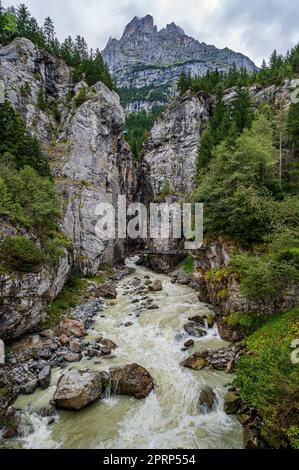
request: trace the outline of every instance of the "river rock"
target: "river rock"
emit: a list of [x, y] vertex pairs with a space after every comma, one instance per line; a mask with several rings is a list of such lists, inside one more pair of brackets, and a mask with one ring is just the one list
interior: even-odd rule
[[55, 337], [55, 332], [53, 330], [49, 329], [47, 330], [45, 330], [39, 333], [39, 334], [41, 338], [52, 339]]
[[207, 386], [202, 391], [200, 395], [199, 401], [200, 409], [201, 412], [204, 413], [213, 411], [214, 406], [217, 398], [215, 393], [211, 387]]
[[38, 386], [38, 382], [37, 379], [33, 379], [24, 384], [20, 387], [20, 392], [25, 395], [30, 395], [34, 393]]
[[79, 340], [80, 339], [75, 339], [71, 341], [70, 340], [70, 345], [69, 347], [71, 352], [74, 353], [78, 354], [81, 353], [82, 349], [82, 346]]
[[160, 280], [156, 280], [151, 284], [149, 286], [149, 291], [152, 292], [158, 292], [163, 290], [163, 286], [161, 281]]
[[236, 415], [239, 410], [242, 404], [240, 397], [237, 392], [230, 391], [226, 396], [224, 406], [224, 410], [226, 414], [231, 415]]
[[197, 323], [193, 323], [191, 322], [186, 324], [185, 323], [184, 328], [185, 332], [189, 334], [191, 336], [198, 338], [203, 337], [207, 335], [207, 333], [206, 331], [202, 329], [202, 325]]
[[184, 347], [188, 349], [193, 347], [195, 343], [194, 342], [193, 340], [188, 340], [188, 341], [184, 343]]
[[196, 353], [190, 357], [183, 362], [182, 365], [183, 367], [188, 368], [195, 370], [200, 370], [204, 369], [207, 365], [206, 359], [203, 357], [201, 353]]
[[259, 430], [251, 426], [245, 426], [243, 433], [244, 441], [244, 445], [246, 449], [256, 449], [260, 448], [260, 435]]
[[101, 348], [101, 352], [104, 356], [108, 356], [111, 355], [111, 349], [105, 346]]
[[98, 342], [102, 345], [110, 349], [111, 350], [113, 350], [117, 348], [117, 345], [112, 341], [108, 339], [102, 339]]
[[122, 368], [111, 371], [109, 381], [106, 385], [108, 386], [110, 385], [113, 392], [119, 395], [131, 396], [137, 399], [143, 399], [147, 397], [151, 392], [154, 388], [154, 383], [152, 378], [148, 371], [144, 369], [144, 368], [137, 364], [131, 364]]
[[205, 318], [199, 315], [195, 315], [197, 316], [189, 317], [188, 319], [190, 322], [195, 323], [202, 326], [204, 329], [205, 327]]
[[71, 363], [80, 362], [82, 359], [82, 355], [80, 354], [72, 353], [68, 353], [64, 356], [64, 360], [69, 363]]
[[60, 335], [64, 335], [68, 337], [75, 336], [73, 337], [81, 338], [87, 335], [87, 333], [84, 325], [83, 322], [76, 320], [66, 319], [61, 322], [59, 327]]
[[38, 384], [42, 389], [46, 389], [50, 386], [51, 380], [51, 367], [49, 366], [45, 366], [41, 371], [38, 376]]
[[62, 346], [66, 346], [69, 343], [70, 339], [64, 334], [59, 337], [59, 342], [60, 342]]
[[101, 373], [99, 373], [88, 371], [81, 371], [73, 368], [62, 376], [59, 380], [54, 397], [54, 401], [57, 407], [62, 409], [79, 411], [98, 400], [101, 396], [102, 390], [102, 382]]
[[97, 297], [100, 297], [104, 299], [111, 300], [116, 300], [117, 298], [117, 291], [114, 283], [110, 281], [108, 281], [103, 284], [99, 286], [93, 291], [93, 295]]

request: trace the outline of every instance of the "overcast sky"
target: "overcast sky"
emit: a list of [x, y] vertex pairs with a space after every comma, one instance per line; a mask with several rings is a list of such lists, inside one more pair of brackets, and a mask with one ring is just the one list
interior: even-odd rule
[[[263, 57], [268, 58], [274, 48], [283, 53], [289, 48], [299, 42], [299, 5], [298, 0], [126, 0], [52, 0], [48, 1], [34, 0], [23, 0], [33, 14], [41, 23], [46, 16], [51, 16], [55, 23], [57, 34], [60, 40], [69, 35], [75, 36], [79, 33], [85, 37], [90, 47], [103, 49], [110, 36], [119, 39], [127, 23], [135, 16], [144, 16], [149, 13], [153, 15], [159, 29], [173, 21], [184, 28], [186, 33], [202, 42], [215, 45], [220, 48], [227, 47], [245, 54], [255, 61], [257, 65], [261, 64]], [[23, 1], [2, 0], [3, 6], [17, 5]]]

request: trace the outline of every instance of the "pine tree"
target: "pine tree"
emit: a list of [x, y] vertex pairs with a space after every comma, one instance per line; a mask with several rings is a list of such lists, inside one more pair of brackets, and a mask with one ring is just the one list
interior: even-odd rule
[[180, 76], [178, 84], [178, 88], [180, 95], [182, 95], [186, 93], [191, 85], [189, 78], [186, 74], [185, 72], [182, 72]]
[[56, 36], [55, 33], [55, 29], [54, 24], [51, 18], [49, 17], [48, 16], [45, 20], [43, 29], [45, 37], [46, 43], [49, 47], [54, 41]]
[[237, 95], [232, 105], [232, 118], [236, 125], [238, 132], [240, 133], [246, 128], [250, 127], [253, 119], [253, 112], [251, 106], [251, 100], [250, 95], [247, 89], [239, 86], [237, 90]]
[[5, 24], [6, 26], [5, 13], [4, 8], [3, 8], [1, 0], [0, 1], [0, 42], [3, 42], [5, 38]]
[[16, 22], [17, 32], [19, 36], [27, 37], [29, 31], [31, 15], [29, 10], [28, 9], [25, 5], [26, 4], [21, 4], [17, 7], [16, 14]]

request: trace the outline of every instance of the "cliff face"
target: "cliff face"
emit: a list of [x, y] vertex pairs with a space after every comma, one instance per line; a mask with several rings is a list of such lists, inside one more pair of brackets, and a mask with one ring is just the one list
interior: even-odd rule
[[[179, 77], [182, 72], [191, 73], [192, 76], [204, 76], [208, 70], [215, 70], [226, 71], [235, 63], [238, 68], [244, 67], [251, 71], [256, 68], [255, 64], [247, 57], [226, 48], [221, 50], [213, 46], [202, 43], [186, 35], [183, 29], [172, 23], [158, 32], [152, 16], [148, 15], [140, 19], [136, 17], [127, 26], [121, 39], [110, 39], [103, 53], [103, 57], [120, 88], [147, 88], [147, 95], [151, 94], [149, 88], [161, 89], [167, 96], [173, 95]], [[128, 110], [137, 109], [142, 104], [140, 99], [132, 100]], [[143, 100], [156, 104], [160, 101], [152, 98]]]
[[167, 109], [156, 123], [153, 128], [148, 139], [143, 148], [143, 161], [148, 167], [150, 183], [155, 196], [163, 192], [163, 188], [166, 183], [172, 193], [190, 193], [195, 189], [196, 163], [199, 145], [202, 132], [206, 125], [210, 115], [211, 99], [205, 94], [200, 94], [193, 96], [188, 95], [178, 101]]
[[[98, 220], [95, 214], [96, 206], [101, 202], [115, 202], [119, 194], [125, 194], [130, 202], [135, 190], [135, 175], [133, 159], [130, 149], [123, 139], [123, 129], [125, 117], [118, 95], [110, 90], [100, 82], [86, 93], [82, 103], [70, 98], [70, 93], [77, 95], [86, 84], [82, 83], [75, 86], [71, 81], [71, 68], [54, 56], [38, 49], [27, 39], [16, 39], [10, 45], [0, 48], [0, 78], [4, 80], [6, 96], [25, 119], [30, 132], [41, 140], [44, 153], [48, 156], [60, 195], [63, 215], [61, 228], [71, 242], [71, 247], [54, 270], [46, 267], [40, 272], [26, 275], [12, 274], [2, 275], [0, 281], [0, 337], [4, 339], [17, 337], [38, 327], [46, 313], [49, 306], [64, 285], [71, 270], [75, 269], [83, 274], [94, 275], [102, 262], [118, 263], [123, 260], [124, 246], [122, 242], [113, 242], [97, 237], [95, 227]], [[19, 228], [10, 226], [5, 220], [1, 220], [0, 237], [4, 238], [8, 234], [19, 234]], [[41, 92], [49, 105], [45, 111], [40, 108], [39, 99]], [[59, 121], [51, 111], [53, 103], [61, 116]], [[31, 234], [23, 234], [29, 238]]]
[[[146, 188], [147, 193], [156, 196], [163, 192], [163, 187], [166, 181], [171, 193], [177, 193], [190, 194], [195, 188], [196, 162], [202, 134], [207, 126], [211, 113], [213, 98], [203, 93], [194, 96], [188, 93], [182, 97], [176, 100], [169, 106], [155, 124], [143, 148], [142, 157], [142, 173], [143, 183], [139, 185], [141, 189]], [[260, 104], [277, 102], [281, 103], [283, 107], [288, 108], [291, 103], [291, 96], [298, 84], [298, 80], [288, 80], [281, 86], [272, 86], [265, 88], [254, 86], [249, 90], [253, 104], [256, 109]], [[228, 104], [236, 97], [236, 87], [224, 91], [224, 102]], [[147, 179], [147, 185], [143, 182]]]
[[235, 244], [226, 240], [218, 239], [204, 244], [200, 251], [194, 253], [195, 263], [195, 271], [193, 275], [193, 279], [199, 294], [199, 300], [213, 305], [217, 313], [225, 316], [234, 313], [253, 313], [274, 314], [289, 310], [298, 305], [299, 299], [299, 287], [291, 284], [278, 300], [269, 301], [253, 301], [241, 295], [238, 282], [228, 269], [232, 253], [240, 248]]

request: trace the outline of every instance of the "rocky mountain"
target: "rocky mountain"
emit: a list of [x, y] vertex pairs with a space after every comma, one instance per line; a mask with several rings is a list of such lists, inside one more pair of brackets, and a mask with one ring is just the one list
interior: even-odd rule
[[148, 15], [143, 18], [135, 17], [126, 27], [120, 40], [110, 38], [108, 43], [103, 52], [103, 56], [119, 88], [124, 89], [123, 93], [129, 112], [150, 109], [153, 105], [165, 104], [169, 96], [175, 94], [175, 85], [182, 72], [191, 73], [192, 76], [204, 76], [208, 70], [214, 70], [227, 71], [234, 64], [239, 68], [244, 67], [250, 71], [256, 70], [256, 66], [249, 58], [240, 53], [235, 52], [227, 48], [219, 50], [214, 46], [201, 43], [195, 39], [186, 35], [183, 29], [172, 22], [159, 32], [152, 16]]
[[[39, 273], [0, 274], [0, 296], [1, 300], [0, 319], [0, 338], [17, 337], [36, 328], [46, 315], [47, 308], [63, 287], [72, 269], [86, 275], [94, 275], [102, 262], [118, 263], [123, 259], [124, 245], [122, 241], [112, 242], [98, 237], [95, 230], [97, 219], [95, 213], [98, 202], [113, 202], [119, 194], [125, 194], [130, 201], [135, 190], [135, 176], [133, 159], [129, 146], [123, 141], [123, 130], [125, 115], [118, 95], [110, 91], [101, 81], [84, 93], [84, 100], [76, 101], [81, 89], [88, 89], [84, 81], [76, 85], [71, 81], [71, 69], [60, 59], [38, 48], [30, 40], [18, 38], [6, 46], [0, 48], [0, 77], [4, 81], [6, 96], [15, 108], [25, 119], [29, 132], [41, 141], [44, 154], [48, 157], [60, 196], [63, 215], [61, 229], [70, 241], [70, 246], [56, 269], [45, 267]], [[0, 224], [0, 241], [7, 236], [24, 236], [29, 238], [30, 234], [1, 217]], [[39, 105], [39, 94], [43, 92], [47, 102], [56, 105], [60, 117], [59, 122], [48, 109], [42, 109]]]

